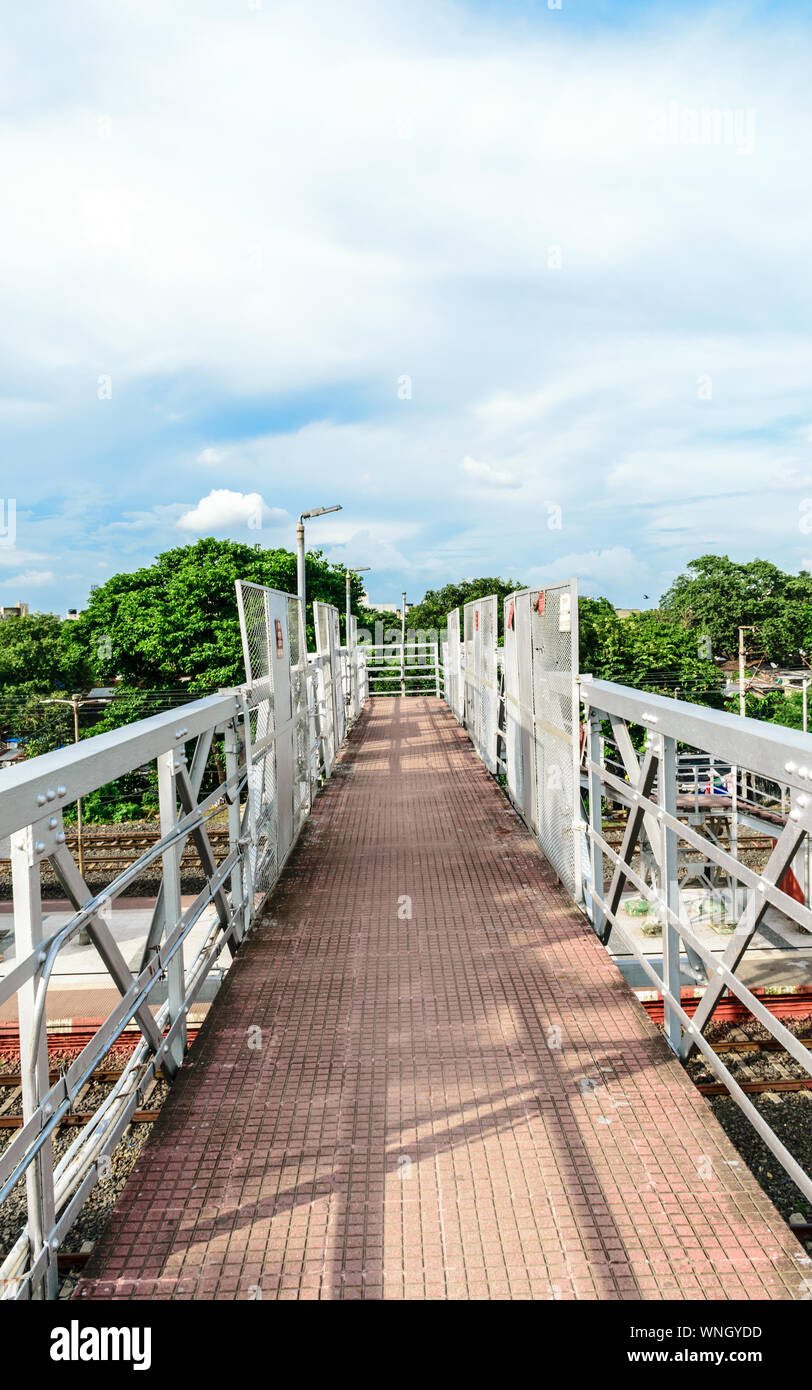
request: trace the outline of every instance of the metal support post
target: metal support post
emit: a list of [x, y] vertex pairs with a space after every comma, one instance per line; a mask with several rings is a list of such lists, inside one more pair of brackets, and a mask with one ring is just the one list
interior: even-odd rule
[[[183, 747], [160, 754], [157, 760], [161, 837], [167, 836], [173, 831], [177, 821], [176, 759], [183, 755]], [[165, 922], [165, 933], [168, 938], [176, 928], [182, 914], [180, 872], [181, 844], [175, 843], [162, 854]], [[169, 1021], [171, 1026], [184, 1013], [184, 970], [183, 949], [181, 945], [167, 967]], [[185, 1018], [169, 1049], [172, 1059], [177, 1066], [182, 1065], [186, 1048], [186, 1027]]]
[[[23, 959], [39, 947], [43, 937], [40, 874], [40, 862], [35, 850], [37, 826], [29, 826], [11, 835], [11, 851], [16, 951], [19, 959]], [[49, 1089], [49, 1068], [47, 1048], [47, 1016], [43, 1015], [39, 1032], [34, 1035], [35, 1003], [41, 974], [39, 969], [20, 986], [18, 997], [22, 1101], [24, 1124], [33, 1118]], [[40, 1257], [55, 1223], [55, 1199], [52, 1144], [46, 1141], [25, 1174], [28, 1216], [28, 1234], [31, 1266]], [[32, 1296], [39, 1300], [57, 1297], [57, 1251], [48, 1247], [45, 1273], [35, 1283]]]
[[[588, 776], [589, 798], [589, 825], [594, 834], [602, 836], [602, 784], [600, 772], [590, 767]], [[589, 763], [603, 764], [603, 744], [600, 713], [590, 708], [587, 713], [587, 755]], [[604, 854], [598, 842], [590, 835], [590, 859], [592, 883], [595, 892], [604, 898]], [[602, 940], [609, 939], [604, 937], [604, 916], [593, 895], [592, 904], [593, 929]]]
[[[228, 813], [229, 851], [239, 848], [241, 825], [238, 777], [240, 761], [240, 743], [239, 734], [235, 723], [231, 722], [226, 726], [224, 743], [226, 778], [231, 785], [228, 791]], [[237, 946], [242, 941], [246, 929], [244, 899], [244, 888], [242, 866], [243, 855], [240, 848], [239, 857], [231, 873], [231, 887], [232, 909], [235, 913], [234, 936]]]
[[[670, 826], [664, 825], [662, 871], [660, 877], [660, 894], [663, 906], [662, 938], [663, 946], [663, 984], [676, 1000], [680, 1000], [680, 936], [666, 910], [679, 917], [678, 854], [678, 834]], [[659, 760], [659, 802], [665, 812], [676, 819], [677, 813], [676, 741], [673, 737], [662, 736]], [[670, 1047], [679, 1056], [681, 1037], [681, 1026], [677, 1016], [664, 996], [664, 1032]]]

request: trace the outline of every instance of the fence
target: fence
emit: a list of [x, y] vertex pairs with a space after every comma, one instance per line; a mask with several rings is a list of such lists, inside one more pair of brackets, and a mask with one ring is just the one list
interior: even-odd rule
[[441, 693], [441, 672], [438, 641], [416, 641], [403, 643], [366, 643], [358, 649], [366, 656], [366, 677], [370, 695], [430, 695], [439, 697]]
[[[583, 907], [602, 943], [627, 950], [663, 1000], [666, 1039], [683, 1062], [698, 1050], [805, 1197], [812, 1202], [812, 1180], [735, 1079], [705, 1035], [724, 992], [732, 993], [811, 1077], [812, 1054], [742, 981], [740, 967], [770, 909], [778, 911], [785, 930], [796, 930], [798, 946], [812, 930], [809, 863], [812, 822], [812, 737], [794, 730], [578, 675], [577, 586], [570, 581], [541, 590], [523, 590], [506, 599], [501, 664], [504, 682], [503, 767], [507, 791], [576, 902]], [[489, 725], [482, 712], [490, 698], [491, 677], [478, 644], [476, 614], [492, 599], [465, 606], [464, 721], [487, 767], [494, 766]], [[763, 830], [774, 846], [761, 873], [739, 858], [739, 825]], [[454, 709], [454, 619], [450, 614], [446, 657], [446, 699]], [[662, 935], [662, 958], [646, 951], [637, 910], [640, 903], [647, 913], [647, 934]], [[608, 843], [603, 818], [607, 808], [623, 822], [620, 848]], [[683, 1006], [683, 984], [700, 996], [692, 1018]], [[708, 827], [713, 816], [721, 816], [727, 829]], [[730, 938], [719, 952], [719, 929]]]
[[[4, 772], [0, 798], [0, 838], [11, 836], [16, 961], [0, 984], [0, 1006], [17, 1000], [23, 1124], [0, 1157], [0, 1203], [24, 1185], [27, 1222], [0, 1267], [3, 1299], [55, 1296], [59, 1249], [96, 1182], [109, 1171], [112, 1155], [129, 1122], [160, 1076], [172, 1080], [184, 1058], [188, 1012], [212, 974], [219, 980], [223, 952], [233, 957], [293, 846], [321, 778], [329, 774], [345, 728], [344, 667], [353, 671], [358, 706], [365, 700], [364, 662], [353, 647], [339, 651], [333, 610], [322, 604], [317, 627], [323, 639], [315, 657], [306, 655], [301, 607], [295, 598], [251, 584], [239, 584], [238, 595], [247, 680], [244, 685], [31, 760]], [[88, 888], [67, 846], [62, 813], [78, 798], [152, 761], [157, 764], [161, 839], [98, 893]], [[48, 992], [60, 954], [84, 929], [121, 998], [55, 1084], [50, 1080], [47, 1041]], [[118, 1079], [63, 1152], [54, 1150], [55, 1135], [103, 1059], [133, 1020], [142, 1035]], [[112, 903], [155, 864], [163, 874], [136, 970], [128, 965], [117, 937]], [[55, 931], [44, 931], [40, 868], [48, 861], [73, 908], [69, 921]], [[187, 841], [193, 842], [206, 883], [191, 904], [182, 908], [179, 858]], [[228, 822], [228, 853], [217, 865], [208, 834], [214, 817]], [[212, 765], [223, 770], [213, 790], [201, 795], [204, 775]], [[188, 953], [189, 934], [200, 924], [196, 947]]]
[[443, 659], [445, 697], [452, 711], [459, 722], [464, 720], [464, 681], [463, 652], [460, 636], [459, 608], [448, 614], [447, 625], [447, 638], [444, 647]]
[[497, 763], [497, 728], [498, 698], [497, 675], [497, 600], [494, 595], [466, 603], [463, 610], [463, 718], [471, 738], [488, 770], [495, 774]]

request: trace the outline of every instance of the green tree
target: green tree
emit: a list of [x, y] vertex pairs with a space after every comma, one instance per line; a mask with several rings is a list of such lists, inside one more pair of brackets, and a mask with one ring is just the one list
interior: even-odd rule
[[407, 627], [411, 630], [434, 630], [441, 632], [446, 630], [448, 613], [470, 601], [494, 594], [498, 595], [498, 625], [500, 636], [503, 630], [503, 600], [511, 593], [524, 587], [521, 583], [510, 579], [505, 580], [491, 577], [461, 581], [457, 584], [448, 584], [438, 590], [428, 590], [420, 602], [414, 605], [407, 613]]
[[738, 626], [754, 627], [754, 631], [747, 634], [747, 649], [779, 664], [797, 665], [799, 648], [812, 648], [812, 574], [802, 570], [797, 576], [786, 573], [772, 563], [758, 559], [742, 564], [731, 561], [727, 556], [705, 555], [691, 562], [663, 596], [660, 604], [664, 614], [698, 635], [709, 635], [715, 654], [730, 658], [738, 651]]
[[76, 648], [71, 639], [74, 623], [64, 623], [55, 614], [35, 613], [0, 621], [0, 689], [28, 687], [32, 691], [48, 691], [52, 689], [82, 688], [91, 668], [81, 650]]
[[[290, 593], [296, 593], [296, 557], [292, 552], [209, 538], [160, 554], [152, 565], [133, 573], [115, 575], [92, 594], [87, 608], [73, 626], [76, 645], [96, 666], [97, 678], [119, 674], [128, 686], [162, 688], [187, 687], [192, 694], [242, 682], [244, 673], [235, 584], [236, 579], [252, 581]], [[308, 647], [313, 648], [312, 602], [315, 598], [334, 604], [343, 612], [345, 603], [345, 569], [327, 561], [319, 550], [306, 555]], [[366, 612], [359, 606], [363, 587], [361, 576], [351, 576], [351, 605], [362, 624]]]
[[657, 610], [651, 610], [620, 619], [609, 601], [602, 599], [580, 599], [579, 607], [580, 659], [581, 669], [598, 678], [699, 703], [722, 707], [721, 680], [715, 664], [699, 655], [696, 636], [684, 626], [667, 618]]
[[51, 695], [63, 696], [85, 688], [93, 671], [83, 651], [73, 641], [73, 622], [62, 622], [56, 615], [36, 613], [0, 620], [0, 737], [26, 740], [37, 739], [36, 752], [58, 746], [72, 736], [72, 714], [64, 706], [44, 704], [44, 699]]

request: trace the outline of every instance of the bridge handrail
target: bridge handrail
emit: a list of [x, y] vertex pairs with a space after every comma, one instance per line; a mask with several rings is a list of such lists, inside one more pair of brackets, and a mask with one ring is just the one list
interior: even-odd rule
[[[349, 645], [306, 654], [301, 641], [303, 615], [296, 599], [251, 585], [251, 596], [266, 615], [261, 635], [267, 662], [251, 681], [31, 760], [4, 773], [0, 782], [0, 836], [8, 838], [13, 883], [16, 959], [0, 986], [0, 1006], [17, 996], [23, 1121], [0, 1160], [0, 1203], [24, 1181], [28, 1221], [0, 1266], [0, 1297], [23, 1299], [56, 1295], [58, 1249], [137, 1109], [160, 1076], [172, 1080], [184, 1058], [189, 1012], [211, 976], [217, 984], [226, 970], [219, 960], [226, 949], [233, 958], [292, 848], [319, 783], [329, 774], [347, 723], [356, 717], [366, 698], [365, 660], [352, 633]], [[89, 888], [74, 861], [63, 828], [63, 811], [79, 798], [149, 764], [157, 764], [160, 838], [100, 891]], [[54, 1084], [49, 1077], [46, 1000], [60, 953], [85, 930], [122, 997]], [[134, 1020], [143, 1034], [116, 1083], [56, 1163], [51, 1140], [104, 1057]], [[161, 865], [161, 881], [139, 965], [132, 970], [119, 947], [110, 908], [126, 888], [157, 863]], [[40, 868], [49, 862], [73, 909], [67, 923], [45, 933]], [[205, 885], [188, 907], [181, 903], [180, 855], [187, 840], [196, 848]], [[228, 855], [217, 865], [206, 827], [225, 810], [228, 824]], [[190, 961], [184, 966], [184, 942], [212, 905], [216, 914]], [[220, 770], [214, 787], [202, 787], [212, 760]], [[257, 640], [256, 610], [243, 630]], [[337, 611], [324, 604], [330, 624], [337, 628]], [[224, 770], [217, 759], [215, 740], [221, 741]]]
[[[704, 1035], [725, 990], [734, 995], [811, 1077], [812, 1054], [742, 981], [737, 970], [770, 905], [804, 932], [812, 933], [809, 856], [812, 831], [812, 736], [793, 729], [577, 673], [577, 642], [554, 651], [558, 632], [567, 633], [576, 620], [577, 590], [569, 582], [511, 595], [505, 601], [504, 692], [499, 704], [497, 766], [512, 800], [605, 946], [614, 932], [663, 1001], [665, 1038], [683, 1062], [698, 1050], [808, 1201], [812, 1202], [812, 1180], [758, 1110]], [[702, 939], [680, 894], [678, 845], [699, 853], [717, 876], [722, 872], [736, 923], [722, 957]], [[490, 684], [471, 657], [472, 622], [461, 643], [457, 617], [449, 615], [446, 684], [449, 702], [487, 764], [476, 719], [482, 703], [490, 697]], [[702, 811], [698, 766], [727, 768], [727, 792], [707, 798], [709, 810], [730, 814], [729, 849], [690, 823]], [[662, 965], [652, 962], [635, 937], [634, 925], [622, 916], [622, 896], [627, 884], [642, 896], [662, 928]], [[739, 859], [738, 817], [749, 824], [759, 814], [775, 847], [760, 873]], [[626, 811], [621, 847], [608, 843], [603, 826], [603, 802]], [[690, 976], [702, 992], [692, 1016], [683, 1005], [684, 956]], [[583, 836], [579, 875], [568, 877], [570, 845]], [[793, 865], [807, 886], [805, 902], [787, 890]], [[688, 760], [693, 794], [683, 795], [679, 781]], [[578, 775], [567, 784], [565, 746], [569, 747]], [[573, 598], [561, 622], [560, 596], [569, 589]], [[571, 702], [575, 712], [570, 729], [565, 716]], [[579, 702], [583, 704], [585, 732], [578, 722]], [[463, 672], [466, 684], [464, 704], [459, 693]], [[581, 803], [582, 776], [589, 812]], [[607, 860], [612, 879], [606, 887]]]

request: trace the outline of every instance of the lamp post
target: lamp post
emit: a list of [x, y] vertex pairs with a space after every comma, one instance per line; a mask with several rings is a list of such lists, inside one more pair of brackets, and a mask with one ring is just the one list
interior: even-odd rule
[[739, 642], [738, 655], [739, 653], [739, 697], [740, 715], [745, 716], [746, 712], [745, 689], [745, 651], [743, 635], [745, 631], [753, 631], [756, 629], [751, 625], [747, 626], [739, 626], [738, 630]]
[[302, 604], [302, 610], [304, 615], [306, 596], [305, 563], [305, 534], [304, 523], [306, 519], [312, 518], [341, 510], [341, 504], [328, 507], [318, 507], [305, 511], [299, 515], [297, 527], [297, 592]]
[[[97, 704], [99, 701], [73, 694], [69, 700], [57, 697], [44, 699], [43, 703], [60, 703], [72, 708], [74, 724], [74, 742], [79, 743], [79, 728], [78, 711], [84, 705], [90, 703]], [[82, 800], [79, 796], [76, 801], [77, 811], [77, 843], [79, 872], [84, 877], [83, 845], [82, 834]]]
[[368, 566], [359, 567], [355, 566], [346, 568], [346, 640], [347, 646], [349, 646], [350, 623], [351, 613], [351, 575], [363, 572], [368, 572], [372, 568]]

